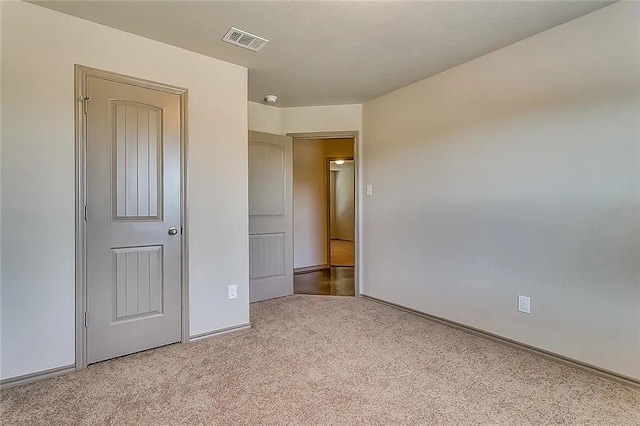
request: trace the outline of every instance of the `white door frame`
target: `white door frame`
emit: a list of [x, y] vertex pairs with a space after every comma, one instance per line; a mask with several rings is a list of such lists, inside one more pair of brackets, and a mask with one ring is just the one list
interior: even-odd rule
[[[294, 145], [296, 139], [330, 139], [353, 138], [353, 157], [355, 164], [355, 186], [356, 190], [355, 205], [355, 256], [354, 273], [355, 297], [361, 297], [363, 292], [362, 283], [362, 255], [361, 244], [362, 238], [361, 231], [362, 211], [361, 206], [363, 191], [361, 179], [361, 156], [359, 131], [355, 130], [353, 131], [338, 131], [316, 132], [288, 133], [286, 134], [294, 139]], [[295, 209], [293, 215], [295, 216]]]
[[76, 325], [75, 342], [75, 364], [76, 372], [87, 367], [87, 331], [85, 321], [87, 300], [86, 265], [86, 234], [85, 205], [87, 192], [86, 173], [87, 162], [86, 157], [87, 142], [85, 105], [90, 99], [86, 98], [86, 82], [89, 77], [93, 77], [177, 95], [180, 97], [181, 120], [180, 138], [181, 166], [181, 189], [180, 199], [181, 221], [181, 302], [181, 343], [189, 342], [188, 287], [188, 264], [187, 189], [187, 89], [79, 65], [75, 64], [75, 230], [75, 318]]

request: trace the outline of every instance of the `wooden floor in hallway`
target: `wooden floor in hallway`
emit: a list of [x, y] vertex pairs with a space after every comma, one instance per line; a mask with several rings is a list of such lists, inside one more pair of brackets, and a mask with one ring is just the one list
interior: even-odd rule
[[331, 255], [331, 266], [352, 267], [355, 265], [355, 245], [354, 241], [343, 240], [337, 239], [331, 239], [330, 243]]
[[294, 277], [294, 294], [325, 295], [350, 296], [355, 296], [354, 267], [333, 267], [316, 271], [296, 274]]

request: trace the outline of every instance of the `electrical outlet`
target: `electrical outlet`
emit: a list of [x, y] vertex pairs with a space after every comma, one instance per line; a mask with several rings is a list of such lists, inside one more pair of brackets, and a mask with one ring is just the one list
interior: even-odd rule
[[228, 299], [236, 299], [237, 297], [237, 285], [229, 285], [228, 288]]
[[523, 313], [530, 314], [531, 312], [530, 297], [519, 295], [518, 298], [518, 311]]

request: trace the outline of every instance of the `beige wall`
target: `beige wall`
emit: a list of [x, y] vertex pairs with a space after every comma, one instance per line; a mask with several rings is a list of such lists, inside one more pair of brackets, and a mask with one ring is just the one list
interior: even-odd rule
[[336, 187], [337, 170], [331, 170], [329, 177], [330, 178], [329, 189], [330, 194], [329, 197], [330, 231], [330, 238], [333, 239], [338, 238], [337, 233], [338, 228], [336, 222], [336, 205], [335, 201]]
[[[364, 104], [365, 151], [364, 156], [365, 183], [373, 184], [373, 196], [364, 199], [365, 294], [488, 331], [640, 380], [640, 196], [639, 192], [640, 48], [638, 22], [640, 3], [616, 4]], [[517, 295], [531, 296], [531, 315], [516, 312]]]
[[254, 102], [248, 102], [248, 126], [250, 131], [257, 131], [266, 133], [283, 135], [287, 133], [284, 128], [282, 110], [279, 108]]
[[[247, 72], [244, 68], [22, 2], [2, 2], [0, 6], [2, 54], [1, 87], [2, 91], [1, 224], [2, 234], [1, 281], [1, 347], [1, 378], [7, 378], [74, 364], [74, 275], [74, 64], [85, 65], [183, 87], [189, 89], [188, 204], [190, 299], [190, 333], [194, 335], [248, 322], [247, 145]], [[238, 284], [239, 299], [227, 300], [228, 284]]]
[[248, 102], [248, 114], [249, 130], [277, 134], [325, 132], [346, 131], [362, 131], [362, 104], [325, 106], [280, 108], [253, 102]]
[[355, 194], [354, 190], [355, 174], [354, 163], [349, 162], [344, 164], [339, 170], [335, 172], [335, 179], [333, 197], [335, 215], [332, 223], [331, 236], [333, 238], [354, 241], [355, 237]]
[[282, 117], [284, 129], [286, 133], [321, 132], [328, 131], [361, 131], [362, 127], [362, 104], [354, 104], [352, 105], [343, 105], [289, 108], [282, 108]]
[[325, 202], [324, 195], [325, 191], [324, 170], [324, 147], [321, 140], [294, 140], [293, 162], [294, 248], [294, 268], [322, 265], [326, 263], [326, 245]]
[[351, 157], [353, 153], [353, 139], [294, 139], [293, 148], [293, 182], [294, 228], [294, 269], [327, 264], [327, 178], [326, 174], [327, 158], [344, 157]]

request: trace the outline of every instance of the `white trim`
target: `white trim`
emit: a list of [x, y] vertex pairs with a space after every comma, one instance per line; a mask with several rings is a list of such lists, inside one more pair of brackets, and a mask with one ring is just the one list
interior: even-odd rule
[[14, 387], [31, 383], [38, 381], [63, 375], [75, 372], [76, 368], [75, 364], [59, 367], [28, 374], [1, 380], [0, 383], [0, 390], [8, 389]]
[[242, 324], [221, 329], [210, 332], [203, 333], [190, 337], [190, 342], [194, 342], [234, 332], [250, 329], [251, 327], [251, 322]]
[[294, 268], [294, 275], [298, 274], [302, 274], [312, 272], [328, 269], [331, 267], [327, 264], [322, 264], [320, 265], [315, 265], [304, 267]]
[[395, 308], [447, 326], [503, 344], [531, 353], [535, 354], [554, 361], [618, 382], [636, 387], [640, 387], [640, 380], [636, 379], [614, 372], [546, 350], [542, 349], [486, 331], [460, 323], [426, 313], [397, 304], [366, 295], [362, 295], [363, 298]]

